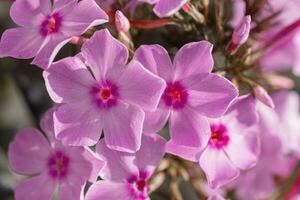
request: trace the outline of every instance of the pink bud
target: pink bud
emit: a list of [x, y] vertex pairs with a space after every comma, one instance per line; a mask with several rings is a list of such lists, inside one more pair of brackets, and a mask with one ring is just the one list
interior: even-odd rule
[[254, 94], [257, 99], [261, 102], [267, 106], [271, 108], [275, 108], [274, 103], [272, 99], [264, 88], [258, 85], [259, 86], [255, 86], [254, 90]]
[[126, 16], [120, 11], [118, 11], [120, 10], [116, 11], [115, 16], [115, 25], [118, 31], [121, 32], [128, 32], [130, 28], [130, 23]]
[[236, 28], [234, 30], [232, 37], [232, 39], [227, 48], [227, 51], [231, 52], [229, 53], [234, 53], [237, 49], [247, 41], [250, 33], [251, 25], [251, 17], [252, 16], [248, 15], [244, 17], [240, 25]]
[[248, 39], [250, 31], [251, 25], [251, 16], [249, 15], [244, 17], [241, 23], [234, 31], [232, 37], [232, 41], [234, 44], [241, 45], [245, 43]]

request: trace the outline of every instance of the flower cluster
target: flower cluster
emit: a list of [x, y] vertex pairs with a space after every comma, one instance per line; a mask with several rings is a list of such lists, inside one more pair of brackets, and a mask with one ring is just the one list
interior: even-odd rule
[[[34, 128], [26, 128], [18, 132], [10, 145], [8, 154], [11, 168], [16, 173], [29, 176], [15, 186], [15, 200], [48, 200], [55, 196], [60, 200], [101, 200], [150, 200], [150, 193], [155, 193], [163, 182], [169, 183], [172, 199], [184, 200], [177, 184], [179, 177], [188, 177], [199, 196], [211, 199], [237, 198], [253, 200], [265, 199], [274, 194], [279, 199], [295, 198], [297, 191], [277, 187], [278, 183], [294, 184], [289, 176], [295, 167], [296, 176], [300, 168], [296, 161], [300, 156], [300, 118], [298, 93], [290, 91], [294, 81], [279, 74], [280, 70], [291, 68], [296, 75], [300, 74], [298, 59], [300, 16], [299, 11], [291, 12], [300, 8], [300, 3], [296, 1], [258, 0], [247, 1], [241, 0], [218, 1], [208, 0], [131, 0], [127, 1], [107, 0], [100, 1], [88, 0], [15, 0], [11, 5], [10, 16], [19, 27], [6, 30], [0, 39], [0, 56], [22, 59], [33, 59], [32, 63], [41, 69], [48, 95], [57, 104], [45, 114], [40, 125], [43, 133]], [[148, 41], [140, 43], [135, 40], [138, 35], [153, 29], [161, 29], [168, 33], [164, 43], [150, 45]], [[57, 60], [56, 55], [67, 42], [79, 47], [75, 55]], [[142, 14], [145, 19], [134, 18], [140, 10], [150, 12], [151, 17]], [[175, 44], [182, 37], [184, 42]], [[235, 192], [226, 194], [226, 190]]]

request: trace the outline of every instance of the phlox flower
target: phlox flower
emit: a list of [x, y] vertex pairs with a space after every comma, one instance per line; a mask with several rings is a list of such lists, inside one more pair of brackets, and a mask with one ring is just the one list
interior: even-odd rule
[[10, 145], [8, 154], [10, 166], [12, 170], [19, 174], [25, 175], [30, 177], [18, 183], [15, 189], [15, 200], [50, 200], [56, 189], [58, 191], [58, 200], [65, 200], [72, 199], [77, 200], [82, 199], [83, 191], [85, 185], [88, 180], [95, 182], [98, 173], [104, 165], [104, 161], [102, 160], [91, 151], [89, 149], [82, 147], [76, 147], [64, 146], [54, 138], [53, 125], [53, 110], [49, 110], [41, 121], [41, 127], [46, 135], [46, 138], [39, 130], [32, 128], [26, 128], [17, 133], [17, 135]]
[[245, 170], [254, 166], [258, 160], [259, 148], [259, 143], [257, 131], [255, 125], [257, 122], [257, 113], [255, 107], [255, 99], [251, 96], [242, 96], [237, 99], [229, 108], [227, 112], [220, 118], [210, 120], [211, 136], [208, 145], [201, 154], [199, 160], [200, 166], [206, 175], [208, 181], [208, 185], [213, 188], [218, 188], [230, 182], [239, 176], [240, 172], [240, 169]]
[[[295, 106], [299, 104], [297, 97], [293, 92], [290, 94], [282, 92], [273, 95], [276, 111], [260, 103], [257, 105], [259, 116], [258, 130], [261, 143], [261, 151], [259, 157], [259, 161], [255, 167], [241, 174], [241, 175], [233, 185], [236, 189], [236, 192], [239, 198], [247, 200], [259, 200], [267, 198], [276, 188], [276, 177], [284, 177], [288, 176], [295, 165], [296, 159], [292, 156], [288, 156], [287, 153], [290, 153], [288, 146], [293, 147], [299, 140], [295, 137], [300, 132], [296, 132], [284, 125], [287, 121], [291, 120], [293, 127], [297, 127], [293, 118], [298, 111], [299, 107]], [[283, 117], [278, 117], [277, 113], [279, 113]], [[287, 136], [290, 140], [286, 140]]]
[[52, 5], [51, 0], [16, 0], [13, 4], [10, 11], [11, 17], [16, 24], [21, 27], [9, 29], [3, 33], [0, 44], [0, 56], [2, 57], [9, 56], [17, 58], [29, 59], [35, 57], [32, 63], [46, 69], [53, 61], [57, 53], [66, 43], [70, 41], [72, 36], [79, 36], [92, 26], [103, 24], [108, 20], [108, 17], [102, 9], [92, 0], [84, 0], [79, 2], [76, 0], [54, 0]]
[[202, 149], [208, 144], [210, 130], [208, 117], [220, 117], [226, 110], [231, 101], [237, 97], [237, 91], [231, 82], [224, 78], [215, 74], [211, 73], [213, 67], [212, 46], [208, 41], [201, 41], [187, 44], [178, 51], [172, 63], [166, 50], [162, 47], [158, 45], [143, 45], [137, 50], [134, 58], [142, 63], [147, 69], [163, 78], [167, 82], [167, 86], [160, 100], [158, 108], [155, 112], [146, 112], [144, 127], [144, 131], [148, 133], [156, 132], [162, 129], [168, 120], [171, 140], [168, 143], [167, 151], [180, 156], [187, 157], [190, 151], [188, 148]]
[[102, 130], [104, 130], [105, 142], [108, 147], [122, 151], [133, 152], [137, 151], [140, 147], [144, 116], [144, 110], [151, 111], [155, 111], [166, 84], [162, 79], [148, 71], [138, 62], [134, 60], [127, 64], [128, 56], [128, 50], [125, 46], [110, 35], [109, 31], [105, 29], [95, 33], [90, 40], [83, 44], [80, 58], [76, 57], [70, 57], [53, 64], [43, 75], [46, 82], [46, 86], [50, 96], [57, 103], [62, 103], [54, 113], [54, 117], [55, 131], [57, 138], [65, 144], [76, 145], [84, 145], [89, 146], [97, 143], [101, 135]]
[[158, 135], [153, 134], [151, 135], [143, 135], [141, 148], [135, 153], [127, 153], [115, 151], [107, 148], [102, 139], [97, 146], [97, 152], [107, 163], [101, 172], [101, 177], [105, 180], [97, 182], [91, 186], [86, 195], [86, 200], [96, 200], [101, 199], [114, 200], [118, 200], [122, 199], [127, 200], [151, 200], [148, 196], [149, 188], [148, 182], [158, 164], [165, 152], [165, 140]]

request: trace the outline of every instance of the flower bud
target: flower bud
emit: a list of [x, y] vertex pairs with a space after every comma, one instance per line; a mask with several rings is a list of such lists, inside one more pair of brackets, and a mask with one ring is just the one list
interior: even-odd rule
[[227, 49], [228, 51], [232, 53], [236, 51], [239, 47], [245, 43], [248, 39], [251, 27], [251, 17], [252, 16], [248, 15], [244, 17], [240, 25], [236, 28], [234, 30], [232, 37], [232, 39]]
[[126, 16], [120, 11], [118, 11], [120, 10], [116, 11], [115, 16], [115, 23], [116, 29], [120, 32], [128, 32], [130, 28], [130, 23]]
[[261, 102], [267, 106], [271, 108], [275, 108], [274, 103], [272, 99], [264, 88], [258, 85], [254, 87], [254, 94], [257, 99]]

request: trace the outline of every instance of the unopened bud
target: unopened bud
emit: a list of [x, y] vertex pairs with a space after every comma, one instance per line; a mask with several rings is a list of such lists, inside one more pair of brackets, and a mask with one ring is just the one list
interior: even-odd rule
[[227, 49], [229, 52], [233, 53], [242, 45], [248, 40], [250, 32], [251, 26], [251, 16], [249, 15], [244, 17], [240, 25], [236, 28], [234, 30], [232, 37], [232, 39]]
[[272, 99], [264, 88], [258, 85], [256, 86], [255, 86], [253, 91], [256, 98], [261, 102], [267, 106], [271, 108], [275, 108], [274, 103]]
[[115, 16], [115, 23], [116, 29], [120, 32], [128, 32], [130, 28], [130, 23], [126, 16], [120, 11], [118, 11], [120, 10], [116, 11]]

